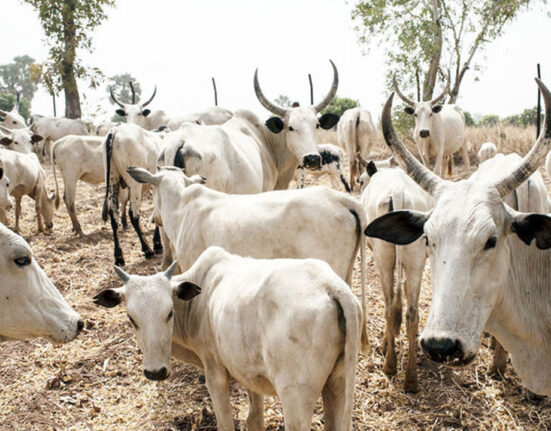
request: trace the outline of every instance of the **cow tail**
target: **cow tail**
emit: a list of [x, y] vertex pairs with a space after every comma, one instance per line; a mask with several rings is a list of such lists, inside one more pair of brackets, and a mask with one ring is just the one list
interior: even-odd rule
[[[395, 250], [396, 256], [395, 260], [396, 278], [396, 282], [397, 286], [395, 298], [394, 300], [399, 304], [402, 300], [402, 296], [404, 279], [403, 268], [403, 246], [395, 246]], [[402, 190], [390, 196], [389, 201], [389, 212], [400, 210], [404, 209], [404, 195]]]
[[110, 183], [111, 161], [113, 142], [115, 133], [110, 131], [106, 137], [105, 142], [104, 140], [105, 149], [104, 153], [105, 157], [105, 173], [106, 187], [105, 196], [102, 213], [102, 218], [105, 223], [108, 218], [108, 207], [109, 191]]
[[55, 186], [55, 208], [59, 210], [60, 202], [59, 188], [58, 184], [56, 171], [55, 150], [60, 141], [59, 140], [54, 142], [52, 146], [51, 153], [51, 158], [53, 174]]

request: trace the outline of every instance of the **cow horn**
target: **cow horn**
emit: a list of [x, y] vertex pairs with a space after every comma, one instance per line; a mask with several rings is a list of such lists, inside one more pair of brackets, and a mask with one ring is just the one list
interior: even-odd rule
[[157, 89], [155, 84], [155, 86], [154, 91], [152, 95], [147, 101], [142, 104], [142, 107], [144, 107], [148, 105], [154, 98], [156, 94]]
[[18, 90], [16, 93], [16, 102], [12, 110], [12, 112], [17, 112], [19, 111], [20, 103], [20, 93]]
[[495, 187], [498, 191], [501, 197], [503, 198], [520, 185], [531, 175], [535, 172], [542, 163], [551, 146], [551, 93], [541, 80], [536, 77], [536, 82], [543, 96], [545, 108], [545, 113], [543, 126], [537, 141], [522, 161], [519, 167], [514, 170], [509, 176], [496, 183]]
[[393, 83], [393, 87], [396, 93], [405, 103], [411, 106], [415, 106], [415, 102], [410, 99], [403, 94], [400, 90], [397, 83], [396, 78], [396, 74], [394, 74], [393, 77], [392, 81]]
[[130, 279], [130, 275], [125, 272], [124, 270], [119, 267], [115, 265], [114, 267], [115, 271], [121, 280], [125, 283], [127, 283]]
[[260, 103], [269, 111], [276, 115], [281, 117], [285, 117], [287, 110], [276, 105], [270, 102], [264, 95], [260, 87], [258, 80], [258, 68], [256, 68], [254, 76], [254, 87], [255, 93]]
[[116, 104], [122, 108], [126, 107], [123, 104], [117, 100], [113, 92], [113, 88], [111, 85], [110, 90], [110, 94], [112, 99]]
[[129, 85], [132, 93], [132, 104], [136, 104], [136, 95], [134, 87], [132, 81], [129, 81]]
[[12, 134], [12, 129], [10, 129], [4, 126], [0, 125], [0, 131], [7, 133], [10, 135]]
[[391, 111], [394, 92], [392, 92], [384, 106], [381, 119], [383, 132], [386, 143], [390, 148], [397, 159], [402, 162], [407, 174], [415, 181], [426, 191], [432, 195], [439, 184], [443, 183], [443, 180], [429, 170], [416, 159], [404, 145], [398, 137], [393, 126], [391, 116]]
[[333, 82], [331, 88], [328, 93], [323, 100], [314, 107], [317, 113], [321, 111], [328, 106], [335, 96], [338, 88], [339, 81], [338, 72], [336, 67], [332, 60], [329, 60], [332, 66], [333, 70]]
[[165, 277], [169, 279], [169, 280], [171, 279], [176, 268], [178, 264], [178, 261], [174, 261], [166, 270], [164, 273]]
[[443, 91], [438, 96], [434, 98], [429, 102], [431, 105], [431, 106], [435, 104], [441, 99], [446, 96], [447, 92], [448, 93], [450, 82], [450, 76], [449, 72], [448, 72], [446, 85]]

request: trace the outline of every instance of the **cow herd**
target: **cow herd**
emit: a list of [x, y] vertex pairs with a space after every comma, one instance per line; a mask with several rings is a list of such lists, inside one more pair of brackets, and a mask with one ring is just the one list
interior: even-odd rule
[[[551, 92], [537, 79], [545, 104], [545, 125], [535, 144], [526, 156], [498, 154], [495, 144], [485, 143], [479, 151], [480, 167], [471, 175], [463, 112], [455, 105], [439, 105], [447, 90], [429, 102], [413, 102], [393, 84], [408, 113], [415, 116], [414, 138], [422, 163], [410, 153], [394, 130], [391, 115], [393, 92], [384, 106], [381, 120], [384, 138], [393, 156], [388, 160], [368, 161], [378, 134], [370, 112], [357, 107], [340, 116], [322, 112], [335, 96], [340, 78], [332, 61], [333, 81], [329, 92], [318, 104], [285, 108], [275, 105], [263, 94], [256, 70], [252, 84], [259, 102], [274, 115], [263, 122], [252, 111], [217, 108], [174, 117], [147, 108], [157, 93], [141, 104], [132, 93], [132, 103], [126, 104], [111, 96], [126, 124], [104, 123], [91, 128], [81, 121], [34, 116], [28, 128], [15, 106], [11, 112], [0, 111], [0, 322], [0, 341], [42, 336], [56, 343], [70, 342], [83, 330], [84, 321], [66, 302], [34, 258], [29, 244], [18, 234], [22, 196], [34, 198], [39, 232], [52, 230], [54, 213], [60, 204], [58, 170], [64, 182], [63, 198], [76, 234], [86, 237], [76, 214], [76, 183], [106, 184], [102, 217], [112, 225], [115, 271], [124, 285], [99, 291], [92, 301], [102, 307], [124, 306], [143, 355], [142, 368], [146, 379], [161, 380], [169, 378], [171, 356], [202, 369], [220, 430], [234, 430], [229, 384], [234, 379], [246, 389], [249, 397], [248, 430], [264, 430], [264, 395], [277, 395], [281, 402], [286, 430], [309, 430], [316, 401], [322, 396], [325, 429], [351, 430], [357, 357], [360, 351], [368, 349], [366, 286], [366, 251], [371, 250], [384, 295], [386, 327], [382, 344], [385, 374], [397, 374], [396, 338], [402, 322], [402, 299], [405, 295], [408, 352], [404, 388], [408, 393], [421, 390], [417, 375], [417, 345], [433, 361], [452, 366], [463, 366], [475, 360], [483, 331], [497, 339], [495, 363], [503, 368], [507, 355], [528, 391], [551, 396], [551, 216], [551, 204], [538, 169], [551, 149]], [[119, 238], [120, 223], [127, 226], [127, 212], [146, 259], [162, 253], [161, 272], [147, 276], [128, 274]], [[420, 288], [427, 255], [431, 268], [432, 300], [427, 323], [418, 338]], [[152, 248], [140, 227], [140, 205], [146, 191], [152, 189], [155, 232]], [[456, 182], [443, 178], [446, 159], [451, 170], [452, 154], [461, 149], [468, 178]], [[329, 175], [334, 188], [305, 187], [305, 174]], [[319, 129], [336, 129], [340, 147], [321, 142]], [[359, 259], [361, 298], [357, 298], [349, 287]], [[47, 190], [45, 166], [50, 163], [55, 182], [55, 194]], [[15, 225], [9, 230], [7, 213], [15, 203]], [[343, 173], [345, 151], [349, 161], [348, 182]], [[434, 172], [428, 168], [431, 153], [437, 157]], [[288, 188], [297, 175], [297, 190]], [[359, 199], [349, 193], [360, 187]]]

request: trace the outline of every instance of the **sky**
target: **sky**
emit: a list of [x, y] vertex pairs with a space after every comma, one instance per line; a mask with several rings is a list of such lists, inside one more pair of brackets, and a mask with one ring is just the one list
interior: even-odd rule
[[[172, 0], [116, 0], [116, 7], [107, 10], [108, 18], [94, 33], [94, 53], [81, 53], [85, 64], [98, 67], [108, 76], [129, 72], [141, 83], [144, 98], [149, 96], [157, 84], [158, 91], [150, 109], [164, 109], [170, 116], [198, 111], [214, 105], [211, 77], [216, 77], [219, 105], [230, 109], [247, 108], [266, 118], [269, 114], [260, 105], [255, 96], [252, 83], [254, 72], [258, 66], [260, 84], [267, 97], [273, 101], [281, 93], [304, 104], [309, 102], [308, 72], [313, 75], [315, 100], [319, 101], [330, 88], [333, 73], [328, 60], [332, 59], [338, 68], [340, 81], [338, 95], [356, 99], [378, 119], [388, 93], [384, 87], [385, 59], [382, 47], [373, 46], [365, 56], [365, 48], [358, 43], [358, 34], [350, 14], [355, 1], [337, 0], [231, 0], [176, 1]], [[497, 114], [501, 117], [518, 113], [536, 104], [536, 88], [533, 78], [536, 72], [536, 63], [542, 63], [542, 79], [551, 86], [551, 50], [547, 47], [551, 36], [551, 19], [542, 6], [521, 14], [507, 27], [504, 35], [486, 47], [476, 58], [485, 66], [476, 81], [474, 73], [468, 72], [463, 82], [458, 104], [465, 110], [477, 114]], [[29, 54], [39, 62], [47, 59], [47, 49], [43, 41], [43, 33], [35, 11], [20, 0], [2, 0], [3, 12], [0, 16], [0, 32], [3, 41], [0, 53], [0, 64], [8, 63], [17, 55]], [[85, 117], [100, 104], [101, 108], [97, 120], [109, 119], [114, 111], [104, 87], [96, 92], [81, 83], [80, 90], [85, 96], [83, 107]], [[52, 115], [51, 98], [42, 90], [35, 95], [32, 105], [33, 113]], [[64, 101], [62, 95], [57, 99], [58, 115], [64, 111]]]

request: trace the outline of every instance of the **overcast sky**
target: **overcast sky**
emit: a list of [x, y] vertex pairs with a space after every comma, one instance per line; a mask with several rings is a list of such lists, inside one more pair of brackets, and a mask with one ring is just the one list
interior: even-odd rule
[[[309, 101], [308, 72], [313, 74], [316, 101], [328, 91], [332, 78], [329, 57], [337, 64], [340, 76], [339, 95], [356, 99], [378, 119], [387, 94], [383, 82], [385, 65], [381, 49], [373, 49], [364, 57], [350, 14], [353, 2], [341, 0], [231, 0], [176, 1], [172, 0], [116, 0], [117, 6], [107, 11], [109, 18], [94, 34], [94, 52], [83, 56], [86, 64], [99, 67], [107, 76], [129, 72], [140, 81], [144, 97], [148, 97], [156, 83], [158, 89], [157, 96], [150, 106], [175, 114], [197, 111], [213, 105], [211, 77], [216, 77], [220, 105], [231, 109], [248, 108], [264, 116], [268, 116], [255, 98], [252, 81], [255, 68], [259, 66], [259, 79], [265, 94], [272, 100], [282, 93], [305, 104]], [[543, 81], [551, 85], [551, 20], [540, 7], [521, 15], [507, 27], [504, 36], [479, 53], [478, 60], [486, 66], [476, 82], [473, 73], [467, 72], [458, 103], [462, 108], [473, 113], [509, 115], [535, 105], [536, 89], [533, 79], [537, 61], [541, 63]], [[13, 56], [27, 54], [40, 61], [48, 57], [40, 24], [33, 9], [19, 0], [2, 0], [0, 64], [11, 62]], [[83, 105], [84, 115], [98, 104], [102, 103], [104, 115], [110, 118], [114, 109], [108, 103], [105, 89], [95, 92], [82, 85], [80, 91], [88, 96]], [[33, 112], [50, 115], [52, 111], [50, 97], [41, 90], [33, 100]], [[62, 96], [58, 100], [58, 114], [64, 112], [64, 102]]]

